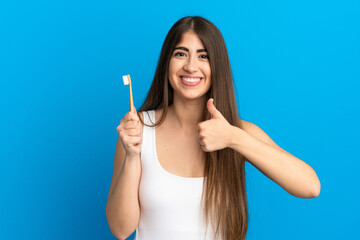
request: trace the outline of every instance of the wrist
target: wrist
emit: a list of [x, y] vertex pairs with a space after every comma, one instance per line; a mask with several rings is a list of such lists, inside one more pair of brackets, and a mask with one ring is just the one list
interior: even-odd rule
[[125, 158], [126, 160], [130, 161], [134, 161], [138, 160], [138, 159], [140, 155], [141, 154], [136, 153], [132, 153], [130, 154], [126, 153]]
[[229, 136], [228, 147], [235, 150], [238, 149], [239, 146], [238, 146], [242, 141], [242, 139], [245, 133], [241, 128], [233, 126], [231, 126], [230, 132]]

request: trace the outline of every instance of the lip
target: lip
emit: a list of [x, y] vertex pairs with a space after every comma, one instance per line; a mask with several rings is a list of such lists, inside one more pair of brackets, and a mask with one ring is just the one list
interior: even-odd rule
[[[181, 81], [185, 86], [189, 86], [193, 87], [199, 85], [203, 80], [203, 78], [202, 77], [192, 76], [180, 76]], [[196, 82], [187, 82], [183, 80], [183, 77], [188, 78], [200, 78], [200, 81]]]

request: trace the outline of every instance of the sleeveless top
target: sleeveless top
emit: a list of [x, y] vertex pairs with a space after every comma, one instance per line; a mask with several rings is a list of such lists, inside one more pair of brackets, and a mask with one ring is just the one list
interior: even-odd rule
[[[204, 177], [183, 177], [167, 172], [161, 165], [157, 157], [155, 135], [155, 127], [148, 127], [143, 124], [143, 137], [141, 149], [141, 162], [142, 170], [139, 188], [140, 214], [140, 219], [136, 231], [135, 240], [209, 240], [213, 238], [214, 233], [210, 223], [205, 237], [205, 223], [203, 220], [204, 215], [201, 206], [201, 200], [203, 183]], [[151, 110], [143, 113], [144, 124], [152, 125], [155, 123], [155, 110]]]

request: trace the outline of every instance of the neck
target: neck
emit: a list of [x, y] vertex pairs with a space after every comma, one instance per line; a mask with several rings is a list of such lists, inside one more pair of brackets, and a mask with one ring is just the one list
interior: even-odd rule
[[176, 95], [174, 95], [173, 103], [169, 108], [169, 115], [171, 119], [172, 124], [173, 124], [177, 127], [184, 129], [197, 129], [197, 125], [201, 120], [203, 114], [205, 101], [206, 101], [205, 97], [204, 97], [200, 99], [192, 100], [188, 100], [178, 99]]

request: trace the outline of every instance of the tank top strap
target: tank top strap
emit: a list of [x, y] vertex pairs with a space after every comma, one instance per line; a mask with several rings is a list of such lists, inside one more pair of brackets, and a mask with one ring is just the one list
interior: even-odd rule
[[[144, 124], [145, 123], [149, 125], [153, 125], [155, 122], [155, 110], [147, 110], [149, 111], [145, 111], [141, 112], [143, 113]], [[143, 126], [146, 127], [148, 126]]]
[[[155, 164], [156, 155], [154, 150], [155, 148], [154, 141], [155, 127], [151, 127], [153, 124], [154, 126], [155, 118], [154, 120], [155, 114], [154, 110], [147, 110], [149, 111], [144, 111], [142, 112], [143, 116], [143, 121], [144, 123], [142, 132], [143, 136], [141, 148], [141, 152], [142, 174], [144, 175], [148, 175], [154, 172], [155, 171], [156, 172]], [[150, 127], [149, 127], [145, 125], [150, 125]]]

